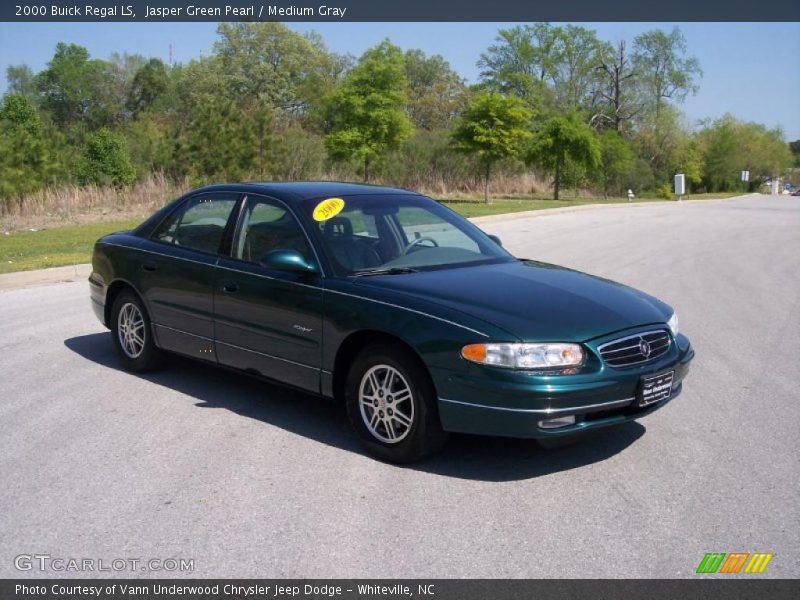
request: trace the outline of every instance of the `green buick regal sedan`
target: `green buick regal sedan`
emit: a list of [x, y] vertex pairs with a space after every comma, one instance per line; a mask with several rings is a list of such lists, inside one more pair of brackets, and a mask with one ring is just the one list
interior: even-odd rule
[[514, 257], [470, 222], [425, 196], [403, 190], [351, 184], [320, 182], [316, 183], [253, 183], [210, 186], [193, 191], [163, 207], [133, 231], [111, 234], [96, 242], [90, 283], [93, 311], [110, 330], [123, 367], [138, 372], [156, 367], [163, 352], [174, 352], [303, 390], [344, 403], [356, 437], [372, 455], [393, 462], [415, 461], [441, 448], [450, 432], [533, 438], [559, 437], [634, 420], [658, 409], [678, 395], [694, 354], [688, 339], [678, 332], [678, 318], [670, 306], [635, 289], [559, 266]]

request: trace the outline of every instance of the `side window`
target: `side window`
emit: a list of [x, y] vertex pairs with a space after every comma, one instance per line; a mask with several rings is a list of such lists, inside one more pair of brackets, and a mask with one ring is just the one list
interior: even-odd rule
[[232, 257], [250, 262], [258, 263], [268, 252], [281, 249], [296, 250], [307, 260], [311, 260], [311, 254], [305, 234], [292, 214], [280, 204], [266, 199], [248, 198], [234, 240]]
[[226, 224], [236, 201], [236, 195], [217, 196], [211, 195], [201, 195], [191, 199], [182, 207], [168, 218], [156, 231], [152, 236], [154, 240], [187, 248], [212, 253], [218, 253]]

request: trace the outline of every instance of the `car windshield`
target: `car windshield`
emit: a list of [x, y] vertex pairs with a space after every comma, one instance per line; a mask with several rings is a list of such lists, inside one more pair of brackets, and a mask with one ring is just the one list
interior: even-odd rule
[[515, 260], [512, 256], [471, 223], [447, 208], [424, 196], [396, 194], [346, 196], [308, 200], [303, 203], [303, 210], [312, 225], [313, 233], [338, 275], [396, 274], [440, 267]]

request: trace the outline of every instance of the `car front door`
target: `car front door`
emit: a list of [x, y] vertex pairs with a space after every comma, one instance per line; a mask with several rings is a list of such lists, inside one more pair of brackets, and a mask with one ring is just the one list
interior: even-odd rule
[[214, 361], [213, 334], [213, 293], [217, 262], [224, 235], [234, 207], [242, 194], [227, 192], [211, 192], [192, 196], [176, 208], [140, 247], [142, 259], [139, 287], [147, 302], [155, 337], [160, 347], [194, 357]]
[[218, 276], [214, 291], [215, 346], [219, 363], [245, 370], [317, 393], [320, 386], [322, 306], [323, 293], [320, 273], [297, 273], [270, 269], [259, 263], [266, 253], [276, 250], [296, 250], [310, 263], [318, 264], [305, 232], [287, 206], [278, 200], [251, 195], [244, 200], [228, 255], [220, 258], [218, 265]]

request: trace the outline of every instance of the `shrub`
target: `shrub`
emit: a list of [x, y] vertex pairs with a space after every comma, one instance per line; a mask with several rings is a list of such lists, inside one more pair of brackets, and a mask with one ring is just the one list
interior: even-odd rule
[[271, 143], [269, 173], [272, 178], [278, 180], [299, 180], [316, 179], [320, 177], [325, 159], [323, 140], [319, 135], [307, 131], [294, 122], [283, 131], [275, 135]]
[[102, 128], [90, 136], [86, 150], [77, 162], [76, 167], [76, 176], [80, 184], [112, 185], [118, 187], [132, 184], [135, 178], [135, 171], [129, 159], [123, 140], [108, 129]]

